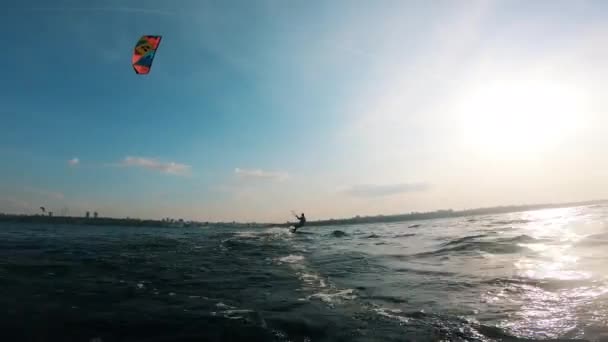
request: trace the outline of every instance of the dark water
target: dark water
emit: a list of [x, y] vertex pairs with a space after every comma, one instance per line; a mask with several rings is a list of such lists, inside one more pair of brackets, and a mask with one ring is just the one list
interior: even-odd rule
[[279, 228], [238, 231], [223, 228], [177, 229], [0, 224], [0, 341], [449, 341], [524, 341], [530, 339], [567, 339], [608, 340], [608, 207], [595, 206], [490, 216], [388, 224], [309, 228], [295, 235]]

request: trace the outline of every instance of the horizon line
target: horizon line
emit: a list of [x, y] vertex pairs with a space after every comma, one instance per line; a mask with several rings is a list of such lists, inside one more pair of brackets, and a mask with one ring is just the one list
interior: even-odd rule
[[[453, 214], [464, 213], [472, 211], [478, 211], [504, 208], [505, 209], [514, 209], [510, 212], [526, 211], [526, 208], [531, 208], [536, 207], [536, 210], [548, 209], [552, 207], [573, 207], [579, 205], [588, 205], [608, 202], [608, 199], [596, 199], [592, 200], [588, 200], [569, 202], [561, 202], [520, 204], [500, 205], [483, 207], [459, 209], [438, 209], [430, 211], [402, 213], [394, 214], [381, 214], [361, 216], [358, 215], [350, 217], [320, 219], [308, 221], [309, 224], [313, 223], [336, 222], [361, 219], [384, 218], [395, 218], [401, 216], [429, 215], [435, 213], [448, 212]], [[245, 221], [219, 221], [213, 222], [179, 218], [176, 219], [167, 217], [161, 219], [145, 218], [123, 217], [99, 217], [95, 218], [83, 216], [49, 216], [38, 213], [34, 214], [20, 214], [0, 212], [0, 217], [4, 216], [23, 217], [42, 217], [55, 219], [59, 218], [82, 219], [91, 221], [98, 220], [120, 220], [143, 221], [170, 222], [164, 220], [168, 218], [174, 220], [173, 222], [183, 222], [217, 224], [240, 224], [281, 225], [285, 223], [271, 222]], [[448, 218], [449, 216], [442, 217], [422, 218], [420, 220], [436, 219], [441, 218]], [[483, 215], [474, 213], [469, 216]]]

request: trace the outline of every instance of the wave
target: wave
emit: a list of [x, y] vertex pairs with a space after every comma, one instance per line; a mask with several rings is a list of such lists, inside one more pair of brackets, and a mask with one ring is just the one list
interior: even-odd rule
[[383, 235], [379, 235], [375, 233], [373, 233], [369, 235], [364, 237], [366, 239], [388, 238], [394, 238], [409, 237], [417, 235], [416, 233], [408, 233], [393, 235], [387, 235], [389, 236]]
[[[391, 320], [401, 325], [407, 325], [410, 329], [403, 335], [407, 336], [410, 331], [419, 333], [404, 340], [476, 341], [499, 340], [497, 341], [530, 342], [535, 341], [556, 342], [577, 341], [577, 339], [531, 339], [523, 337], [516, 337], [505, 330], [499, 327], [482, 324], [478, 322], [469, 320], [463, 317], [456, 317], [433, 313], [427, 313], [423, 311], [412, 311], [408, 312], [393, 308], [375, 307], [370, 310], [380, 316]], [[433, 331], [428, 334], [424, 332], [431, 330]]]
[[[602, 287], [607, 284], [587, 279], [558, 279], [554, 278], [548, 279], [537, 279], [525, 277], [516, 277], [512, 278], [495, 278], [484, 281], [480, 283], [498, 286], [502, 288], [507, 288], [511, 287], [520, 288], [528, 286], [535, 287], [548, 291], [557, 291], [565, 289], [572, 289], [582, 287], [591, 287], [600, 286]], [[516, 289], [511, 289], [512, 291], [516, 291]]]
[[359, 297], [363, 300], [366, 300], [379, 301], [388, 303], [393, 304], [399, 304], [408, 303], [408, 300], [404, 298], [394, 296], [384, 295], [363, 295]]
[[394, 269], [393, 272], [405, 273], [409, 273], [421, 275], [427, 275], [444, 276], [449, 277], [457, 275], [457, 273], [450, 272], [444, 271], [421, 270], [418, 269], [404, 268], [397, 268], [399, 269]]
[[531, 220], [521, 219], [514, 219], [512, 220], [503, 220], [493, 221], [492, 220], [491, 225], [501, 225], [520, 224], [524, 224], [532, 222]]
[[346, 289], [342, 290], [337, 290], [331, 291], [314, 293], [306, 298], [311, 299], [318, 299], [324, 302], [329, 304], [338, 303], [345, 301], [350, 300], [357, 298], [356, 294], [354, 293], [354, 289]]
[[283, 263], [289, 263], [293, 264], [294, 263], [298, 263], [304, 260], [304, 257], [300, 255], [296, 255], [290, 254], [290, 255], [283, 257], [277, 259], [278, 262]]
[[443, 244], [443, 246], [447, 246], [456, 244], [460, 244], [467, 241], [484, 237], [486, 237], [489, 235], [485, 234], [481, 234], [477, 235], [467, 236], [461, 238], [455, 239]]
[[543, 239], [539, 239], [523, 234], [524, 235], [519, 235], [514, 237], [497, 239], [497, 242], [506, 243], [533, 243], [538, 242], [549, 241], [550, 240]]
[[27, 275], [37, 275], [44, 274], [54, 276], [61, 276], [69, 274], [77, 263], [68, 262], [54, 261], [50, 262], [33, 260], [34, 261], [17, 263], [11, 262], [2, 262], [0, 265], [0, 271], [6, 271], [14, 274]]
[[325, 280], [319, 275], [315, 273], [300, 272], [298, 275], [299, 275], [300, 280], [301, 280], [307, 285], [311, 286], [315, 286], [319, 288], [326, 288], [327, 284]]
[[409, 237], [417, 235], [416, 233], [406, 233], [404, 234], [399, 234], [392, 237], [398, 238], [401, 237]]
[[239, 320], [245, 323], [252, 324], [263, 328], [267, 328], [267, 324], [262, 314], [254, 310], [248, 309], [241, 309], [220, 302], [216, 304], [217, 309], [223, 309], [219, 311], [214, 311], [210, 312], [211, 316], [221, 316], [227, 319], [232, 320]]
[[372, 310], [377, 314], [381, 316], [399, 321], [401, 323], [405, 324], [409, 323], [410, 319], [408, 317], [401, 315], [402, 311], [398, 309], [397, 309], [376, 308]]
[[180, 239], [161, 237], [143, 237], [138, 239], [137, 243], [128, 242], [123, 245], [125, 250], [134, 251], [138, 251], [154, 249], [163, 250], [167, 248], [171, 248], [177, 245], [187, 245], [188, 242]]
[[238, 231], [234, 233], [234, 237], [242, 239], [248, 239], [271, 238], [275, 238], [282, 237], [290, 235], [290, 231], [286, 228], [274, 227], [262, 229], [252, 230], [248, 230]]
[[582, 246], [600, 246], [607, 245], [608, 243], [608, 233], [601, 233], [599, 234], [595, 234], [587, 236], [578, 242], [577, 241], [577, 245]]
[[334, 237], [344, 237], [349, 235], [345, 232], [340, 230], [335, 230], [330, 234]]
[[475, 241], [473, 242], [453, 245], [452, 247], [444, 247], [433, 251], [414, 254], [407, 256], [416, 258], [454, 255], [461, 254], [485, 252], [491, 254], [509, 254], [518, 253], [525, 250], [525, 247], [512, 243], [491, 242], [485, 241]]
[[219, 241], [220, 242], [220, 246], [224, 248], [242, 250], [254, 248], [258, 248], [258, 244], [253, 242], [249, 242], [245, 240], [230, 238]]
[[259, 248], [260, 243], [268, 243], [268, 242], [284, 240], [294, 235], [285, 228], [268, 228], [266, 229], [237, 231], [233, 233], [225, 234], [226, 237], [220, 240], [221, 247], [233, 249], [237, 248], [241, 249], [252, 248]]
[[242, 239], [253, 239], [258, 238], [261, 234], [261, 232], [259, 231], [241, 231], [236, 233], [235, 232], [235, 236]]
[[[500, 243], [531, 243], [535, 242], [546, 241], [547, 240], [539, 239], [535, 238], [528, 235], [523, 234], [512, 237], [495, 239], [494, 241], [479, 241], [477, 242]], [[482, 234], [467, 236], [460, 238], [452, 240], [443, 244], [443, 246], [447, 246], [463, 244], [473, 240], [490, 237], [491, 235], [495, 235], [495, 233], [488, 234]]]

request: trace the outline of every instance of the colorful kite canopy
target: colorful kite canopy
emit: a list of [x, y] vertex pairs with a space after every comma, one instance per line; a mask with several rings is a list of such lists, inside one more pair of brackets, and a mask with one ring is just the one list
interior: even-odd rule
[[158, 36], [144, 35], [139, 40], [134, 48], [134, 52], [132, 58], [132, 64], [134, 69], [137, 74], [149, 74], [156, 51], [160, 43], [162, 37]]

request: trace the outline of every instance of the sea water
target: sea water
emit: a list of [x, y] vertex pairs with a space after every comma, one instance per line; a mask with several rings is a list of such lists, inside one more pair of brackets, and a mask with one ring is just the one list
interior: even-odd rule
[[490, 341], [558, 339], [608, 339], [608, 206], [591, 206], [399, 223], [301, 228], [296, 235], [283, 228], [237, 229], [214, 227], [199, 228], [109, 227], [0, 223], [0, 341], [439, 341]]

